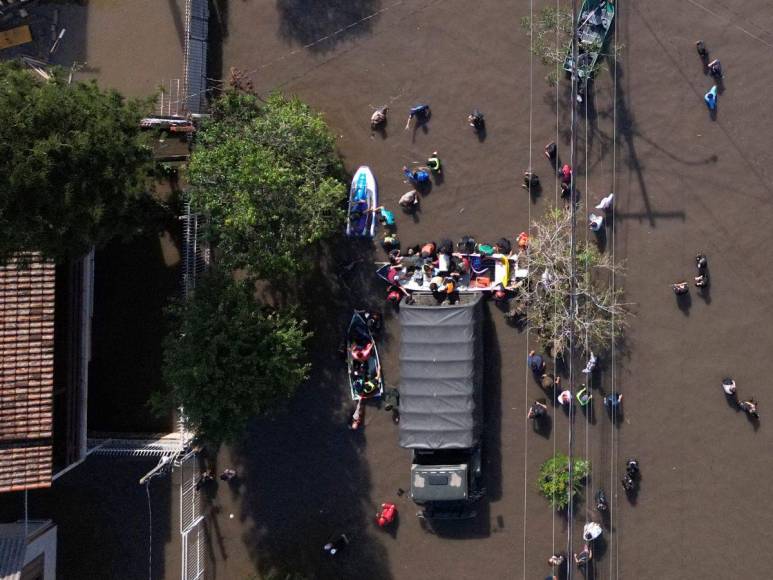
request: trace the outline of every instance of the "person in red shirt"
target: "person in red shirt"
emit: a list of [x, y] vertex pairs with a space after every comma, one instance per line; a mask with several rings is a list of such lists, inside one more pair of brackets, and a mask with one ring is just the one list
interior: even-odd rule
[[571, 167], [568, 164], [564, 164], [562, 168], [560, 174], [562, 182], [567, 184], [571, 183], [572, 171]]

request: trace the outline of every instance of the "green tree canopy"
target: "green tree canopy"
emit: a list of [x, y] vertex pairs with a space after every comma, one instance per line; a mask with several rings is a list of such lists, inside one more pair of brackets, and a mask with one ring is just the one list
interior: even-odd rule
[[310, 247], [343, 226], [342, 202], [346, 195], [342, 165], [335, 148], [335, 141], [323, 119], [297, 99], [287, 99], [275, 93], [262, 104], [255, 95], [232, 91], [223, 95], [215, 104], [212, 118], [200, 132], [189, 166], [192, 205], [209, 216], [209, 232], [220, 253], [221, 264], [227, 268], [246, 268], [257, 277], [277, 281], [286, 275], [300, 272], [305, 263]]
[[306, 323], [296, 317], [292, 309], [279, 312], [259, 307], [254, 297], [254, 287], [245, 282], [236, 282], [223, 273], [212, 271], [199, 280], [191, 297], [169, 307], [172, 328], [164, 343], [163, 375], [172, 392], [166, 397], [155, 395], [153, 405], [160, 412], [168, 412], [170, 402], [177, 407], [183, 406], [190, 429], [214, 442], [231, 441], [240, 435], [251, 417], [270, 411], [293, 394], [297, 386], [308, 377], [309, 366], [306, 362], [306, 342], [310, 335], [305, 329]]
[[59, 260], [82, 255], [93, 245], [101, 245], [116, 236], [128, 235], [135, 226], [138, 206], [144, 201], [151, 153], [138, 127], [144, 105], [141, 101], [127, 101], [114, 91], [101, 91], [94, 82], [68, 84], [59, 70], [54, 72], [51, 81], [44, 81], [17, 62], [0, 62], [0, 261], [19, 251], [39, 251], [46, 256]]
[[582, 491], [585, 479], [590, 471], [590, 461], [576, 457], [573, 462], [572, 484], [570, 495], [569, 474], [569, 457], [563, 454], [558, 453], [542, 464], [537, 481], [537, 486], [540, 492], [550, 503], [553, 508], [558, 510], [566, 508], [570, 499]]

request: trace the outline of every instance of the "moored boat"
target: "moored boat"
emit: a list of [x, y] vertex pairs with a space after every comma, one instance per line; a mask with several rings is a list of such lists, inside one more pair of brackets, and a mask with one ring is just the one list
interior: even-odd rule
[[[576, 28], [578, 49], [577, 68], [577, 73], [580, 79], [586, 79], [592, 76], [596, 68], [597, 61], [600, 55], [615, 16], [615, 6], [613, 0], [584, 0], [580, 9]], [[573, 73], [573, 66], [572, 49], [570, 45], [563, 67], [566, 72]]]
[[347, 216], [346, 235], [350, 237], [373, 237], [375, 232], [376, 217], [375, 212], [378, 203], [377, 186], [372, 172], [368, 166], [361, 166], [354, 174], [351, 185]]
[[356, 401], [363, 399], [376, 398], [382, 396], [384, 388], [379, 356], [375, 340], [370, 330], [363, 311], [355, 310], [348, 328], [346, 340], [347, 358], [347, 367], [351, 397]]

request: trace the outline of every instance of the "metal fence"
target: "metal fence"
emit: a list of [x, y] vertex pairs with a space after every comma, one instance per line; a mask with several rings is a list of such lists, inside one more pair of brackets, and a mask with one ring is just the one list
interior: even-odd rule
[[197, 488], [197, 482], [201, 472], [197, 454], [193, 450], [180, 459], [180, 529], [182, 545], [182, 555], [181, 576], [182, 580], [196, 580], [202, 578], [205, 572], [205, 541], [204, 518], [201, 512], [201, 502], [200, 493]]
[[208, 268], [210, 260], [209, 246], [201, 240], [200, 231], [204, 221], [203, 216], [192, 211], [190, 203], [186, 201], [183, 215], [179, 217], [183, 223], [183, 236], [181, 281], [183, 296], [187, 298], [189, 294], [195, 287], [197, 278]]
[[204, 112], [206, 108], [207, 73], [206, 75], [207, 58], [209, 13], [208, 0], [186, 0], [185, 29], [184, 69], [185, 111], [196, 114]]

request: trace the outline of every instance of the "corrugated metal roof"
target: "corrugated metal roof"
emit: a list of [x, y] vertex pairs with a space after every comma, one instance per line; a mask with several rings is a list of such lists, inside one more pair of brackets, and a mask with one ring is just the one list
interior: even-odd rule
[[195, 113], [202, 113], [206, 106], [206, 96], [207, 82], [206, 78], [209, 9], [207, 0], [191, 0], [190, 20], [187, 24], [185, 76], [186, 101], [185, 107], [188, 112]]
[[54, 355], [55, 269], [52, 261], [42, 259], [38, 254], [30, 253], [18, 257], [0, 268], [0, 492], [50, 485], [52, 456], [51, 442], [52, 434]]
[[[10, 533], [0, 530], [0, 580], [18, 580], [23, 566], [26, 550], [26, 540], [23, 535], [17, 531]], [[13, 530], [18, 530], [14, 525]]]

